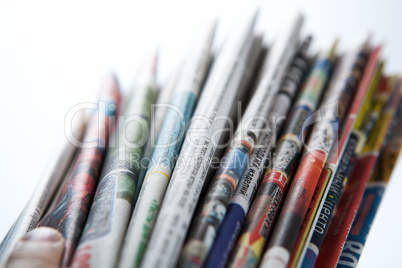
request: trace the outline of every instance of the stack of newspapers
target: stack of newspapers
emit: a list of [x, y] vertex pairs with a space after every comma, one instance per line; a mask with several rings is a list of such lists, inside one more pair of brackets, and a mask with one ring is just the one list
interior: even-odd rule
[[254, 14], [242, 23], [217, 52], [213, 45], [217, 24], [212, 20], [197, 34], [189, 53], [163, 86], [159, 86], [157, 72], [158, 56], [155, 52], [143, 64], [134, 86], [128, 94], [122, 95], [117, 78], [113, 73], [107, 76], [99, 93], [98, 103], [83, 107], [92, 113], [85, 116], [70, 116], [71, 122], [65, 124], [65, 133], [30, 200], [0, 245], [0, 266], [4, 265], [18, 240], [33, 229], [44, 226], [59, 230], [65, 238], [65, 248], [60, 266], [85, 267], [320, 267], [356, 267], [373, 221], [402, 147], [402, 118], [401, 114], [402, 77], [383, 73], [385, 61], [381, 56], [381, 45], [375, 44], [368, 35], [345, 51], [339, 51], [338, 39], [317, 51], [313, 51], [314, 37], [302, 34], [304, 16], [298, 13], [287, 25], [276, 25], [279, 34], [272, 40], [267, 40], [253, 29], [258, 16]]

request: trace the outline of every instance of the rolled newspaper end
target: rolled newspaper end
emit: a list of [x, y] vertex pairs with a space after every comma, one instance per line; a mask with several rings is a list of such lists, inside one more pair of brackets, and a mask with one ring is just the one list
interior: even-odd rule
[[229, 117], [235, 108], [234, 104], [238, 96], [244, 94], [239, 89], [243, 75], [247, 67], [247, 60], [251, 52], [253, 31], [256, 15], [254, 15], [234, 37], [228, 41], [216, 60], [209, 76], [189, 127], [179, 157], [163, 202], [141, 265], [145, 267], [172, 267], [176, 265], [187, 231], [212, 160], [216, 154], [218, 148], [222, 147], [225, 136], [222, 130], [230, 127]]
[[[251, 206], [243, 227], [240, 237], [231, 255], [229, 262], [229, 267], [238, 267], [245, 265], [252, 267], [257, 266], [260, 260], [268, 238], [272, 231], [274, 220], [278, 213], [294, 171], [300, 156], [303, 142], [302, 137], [307, 134], [309, 129], [304, 128], [303, 124], [313, 113], [318, 106], [320, 98], [324, 91], [331, 74], [334, 62], [334, 56], [331, 48], [329, 52], [326, 50], [320, 54], [312, 65], [311, 70], [307, 76], [292, 108], [283, 131], [277, 145], [272, 162], [272, 167], [268, 169], [264, 175], [257, 192], [256, 197]], [[302, 66], [307, 63], [305, 58], [304, 61], [299, 62]]]
[[84, 141], [74, 164], [73, 172], [63, 190], [60, 198], [53, 210], [49, 211], [41, 221], [39, 226], [46, 226], [54, 228], [60, 231], [65, 238], [65, 248], [61, 265], [68, 266], [70, 262], [83, 230], [99, 178], [103, 161], [109, 144], [109, 135], [115, 130], [114, 121], [117, 111], [119, 110], [121, 98], [119, 86], [114, 76], [109, 76], [105, 81], [102, 87], [99, 98], [99, 104], [94, 106], [95, 109], [89, 120], [88, 124], [84, 137]]
[[[274, 105], [268, 119], [271, 125], [266, 130], [257, 142], [252, 155], [250, 164], [240, 180], [235, 192], [228, 205], [227, 211], [218, 232], [205, 264], [206, 267], [214, 265], [223, 267], [227, 263], [238, 238], [241, 228], [255, 195], [263, 173], [267, 167], [268, 162], [271, 161], [271, 149], [275, 143], [277, 132], [281, 131], [281, 122], [285, 121], [280, 117], [286, 117], [298, 90], [309, 68], [307, 51], [312, 37], [307, 37], [300, 47], [289, 68], [283, 81]], [[277, 122], [277, 118], [281, 118], [276, 127], [271, 127]]]
[[89, 213], [85, 228], [72, 261], [71, 267], [99, 267], [101, 266], [115, 268], [131, 214], [141, 166], [141, 161], [149, 131], [149, 127], [151, 119], [151, 105], [155, 102], [156, 90], [157, 53], [155, 50], [145, 62], [136, 81], [131, 99], [127, 101], [119, 124], [119, 128], [114, 137], [114, 146], [109, 149], [91, 209]]
[[[290, 27], [285, 32], [276, 42], [271, 50], [271, 54], [267, 59], [265, 64], [266, 68], [261, 80], [240, 122], [237, 130], [222, 161], [222, 165], [211, 182], [209, 188], [197, 214], [194, 219], [187, 238], [187, 243], [184, 245], [179, 267], [200, 267], [204, 264], [226, 211], [227, 206], [235, 191], [238, 183], [248, 166], [250, 160], [250, 156], [256, 148], [256, 144], [263, 130], [268, 127], [268, 116], [279, 91], [281, 82], [286, 71], [295, 53], [303, 20], [303, 16], [300, 13], [291, 23]], [[262, 147], [266, 147], [269, 152], [273, 144], [272, 135], [272, 130], [264, 133], [271, 136]], [[214, 260], [212, 262], [213, 267], [217, 264]], [[219, 259], [220, 255], [217, 251], [217, 256]]]
[[164, 120], [160, 134], [150, 161], [149, 167], [134, 211], [132, 215], [125, 239], [119, 264], [120, 267], [137, 267], [139, 266], [150, 236], [161, 204], [172, 173], [185, 136], [185, 131], [192, 114], [209, 68], [211, 57], [211, 46], [215, 34], [216, 22], [214, 21], [206, 27], [205, 31], [200, 34], [198, 39], [185, 62], [181, 74], [172, 93], [172, 97]]
[[338, 117], [343, 126], [341, 130], [339, 138], [332, 148], [320, 177], [314, 191], [314, 197], [310, 203], [292, 252], [289, 267], [294, 268], [298, 266], [306, 249], [307, 243], [310, 237], [310, 234], [320, 207], [328, 185], [333, 181], [336, 172], [340, 164], [341, 160], [349, 162], [353, 154], [350, 147], [348, 152], [344, 153], [346, 149], [347, 141], [353, 129], [357, 115], [363, 103], [364, 99], [369, 87], [360, 87], [360, 82], [363, 76], [372, 47], [365, 37], [365, 41], [355, 46], [345, 54], [339, 65], [339, 72], [343, 73], [339, 78], [340, 81], [346, 77], [347, 83], [339, 84], [339, 87], [345, 87], [344, 92], [339, 100], [339, 108]]
[[[357, 107], [359, 110], [352, 132], [347, 142], [345, 153], [349, 154], [352, 150], [352, 155], [346, 164], [343, 160], [336, 173], [319, 212], [317, 221], [315, 222], [311, 236], [308, 240], [306, 252], [303, 257], [301, 267], [314, 267], [318, 255], [323, 242], [327, 233], [336, 210], [344, 190], [347, 181], [350, 177], [356, 163], [356, 158], [361, 152], [363, 146], [366, 141], [366, 137], [370, 131], [368, 125], [370, 125], [369, 121], [370, 115], [371, 105], [373, 101], [373, 96], [377, 89], [378, 81], [381, 75], [382, 68], [382, 64], [378, 65], [378, 60], [380, 49], [377, 47], [372, 51], [359, 86], [358, 92], [363, 92], [367, 87], [368, 90], [364, 97], [363, 106]], [[380, 86], [379, 91], [383, 91]]]

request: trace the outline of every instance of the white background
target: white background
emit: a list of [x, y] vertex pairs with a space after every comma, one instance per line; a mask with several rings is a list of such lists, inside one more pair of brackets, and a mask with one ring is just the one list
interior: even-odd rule
[[[315, 1], [230, 1], [209, 0], [197, 1], [156, 1], [148, 0], [127, 2], [119, 1], [5, 1], [0, 3], [0, 110], [1, 120], [0, 143], [0, 240], [4, 236], [24, 206], [33, 190], [50, 155], [53, 144], [62, 137], [64, 117], [68, 110], [78, 102], [93, 101], [104, 74], [111, 70], [115, 70], [124, 89], [130, 88], [140, 65], [147, 55], [156, 45], [160, 51], [159, 72], [159, 83], [163, 83], [184, 55], [197, 31], [206, 18], [216, 17], [220, 18], [216, 47], [220, 46], [225, 37], [241, 23], [242, 13], [259, 5], [262, 9], [257, 28], [265, 34], [267, 42], [271, 42], [291, 8], [303, 11], [306, 17], [304, 32], [314, 34], [314, 48], [319, 48], [340, 36], [342, 49], [354, 44], [356, 40], [368, 33], [373, 33], [374, 40], [385, 44], [383, 55], [387, 62], [386, 69], [388, 73], [402, 72], [402, 34], [399, 28], [402, 22], [400, 15], [402, 5], [396, 1], [338, 1], [319, 0]], [[400, 193], [402, 186], [402, 163], [400, 159], [378, 214], [358, 267], [400, 267], [402, 224]]]

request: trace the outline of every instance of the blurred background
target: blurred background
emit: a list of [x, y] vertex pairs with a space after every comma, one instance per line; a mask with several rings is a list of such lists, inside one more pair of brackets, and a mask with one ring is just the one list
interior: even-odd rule
[[[402, 73], [402, 36], [399, 28], [402, 22], [400, 15], [402, 2], [396, 1], [341, 0], [335, 1], [324, 0], [276, 1], [225, 1], [221, 0], [185, 1], [174, 0], [120, 1], [38, 1], [0, 1], [0, 107], [1, 123], [0, 140], [1, 144], [0, 155], [0, 241], [3, 238], [27, 202], [51, 154], [53, 145], [63, 137], [64, 118], [69, 109], [79, 103], [94, 100], [104, 75], [111, 70], [116, 71], [123, 90], [129, 90], [135, 79], [136, 72], [148, 54], [156, 48], [159, 52], [158, 79], [162, 85], [180, 62], [203, 23], [212, 18], [219, 18], [218, 32], [214, 48], [219, 49], [225, 39], [243, 20], [245, 11], [250, 11], [260, 5], [261, 11], [256, 31], [264, 33], [267, 43], [271, 42], [289, 16], [296, 10], [303, 11], [306, 19], [303, 31], [314, 35], [313, 47], [315, 51], [339, 36], [341, 52], [369, 33], [373, 34], [373, 41], [384, 44], [383, 56], [386, 60], [386, 69], [387, 74]], [[402, 162], [400, 158], [378, 213], [358, 267], [400, 267], [400, 244], [402, 240], [402, 217], [400, 212], [400, 190], [402, 186]]]

